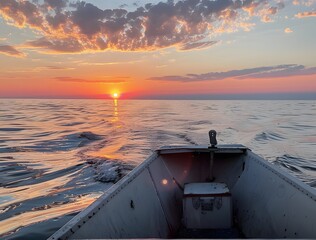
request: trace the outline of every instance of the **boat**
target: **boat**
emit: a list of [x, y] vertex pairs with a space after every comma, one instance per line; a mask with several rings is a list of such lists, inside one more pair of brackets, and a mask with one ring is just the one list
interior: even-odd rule
[[316, 239], [316, 190], [259, 156], [243, 145], [217, 145], [216, 131], [210, 130], [210, 145], [176, 146], [166, 146], [154, 151], [152, 155], [105, 192], [102, 196], [76, 216], [51, 236], [49, 240], [79, 239], [144, 238], [279, 238], [311, 238]]

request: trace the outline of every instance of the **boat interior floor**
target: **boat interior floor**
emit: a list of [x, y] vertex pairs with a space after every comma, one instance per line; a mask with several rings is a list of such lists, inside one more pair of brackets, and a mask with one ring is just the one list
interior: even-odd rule
[[228, 229], [189, 229], [182, 225], [179, 229], [175, 237], [175, 238], [180, 239], [238, 239], [242, 239], [246, 237], [235, 227]]

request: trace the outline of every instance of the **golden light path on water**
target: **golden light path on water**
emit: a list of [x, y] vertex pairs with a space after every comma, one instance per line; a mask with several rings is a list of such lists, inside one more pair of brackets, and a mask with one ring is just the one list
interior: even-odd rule
[[66, 204], [60, 204], [56, 203], [55, 205], [45, 206], [40, 209], [35, 209], [31, 212], [26, 212], [2, 221], [0, 225], [0, 234], [7, 233], [11, 231], [17, 230], [18, 228], [27, 226], [37, 222], [45, 221], [47, 219], [56, 218], [66, 214], [69, 214], [73, 212], [77, 212], [85, 208], [95, 201], [95, 197], [88, 196], [84, 196], [77, 199], [70, 201]]

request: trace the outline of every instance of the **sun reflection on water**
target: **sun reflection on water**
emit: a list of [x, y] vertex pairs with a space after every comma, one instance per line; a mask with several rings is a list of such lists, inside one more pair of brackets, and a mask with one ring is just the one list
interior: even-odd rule
[[114, 106], [113, 113], [113, 117], [112, 122], [117, 122], [119, 121], [119, 117], [118, 104], [118, 99], [113, 99], [113, 108]]

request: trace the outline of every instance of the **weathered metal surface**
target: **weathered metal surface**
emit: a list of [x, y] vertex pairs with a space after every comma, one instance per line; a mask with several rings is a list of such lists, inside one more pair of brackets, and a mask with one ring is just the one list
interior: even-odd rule
[[238, 221], [238, 223], [246, 237], [253, 238], [311, 238], [316, 239], [316, 190], [307, 185], [256, 155], [249, 151], [245, 163], [245, 167], [243, 173], [232, 190], [233, 204]]
[[167, 238], [169, 231], [168, 226], [159, 200], [156, 194], [155, 189], [147, 168], [146, 169], [125, 188], [122, 189], [118, 195], [114, 196], [113, 200], [108, 202], [94, 217], [89, 220], [89, 224], [84, 225], [73, 234], [72, 238], [78, 239], [87, 238], [130, 238], [145, 237]]
[[[150, 157], [137, 168], [132, 171], [91, 205], [76, 216], [53, 235], [49, 238], [50, 240], [63, 239], [101, 238], [140, 238], [144, 236], [157, 238], [160, 237], [167, 237], [169, 229], [162, 210], [160, 202], [158, 198], [147, 167], [157, 158], [157, 154], [155, 153]], [[133, 204], [134, 208], [131, 207]]]
[[185, 185], [184, 192], [183, 206], [184, 210], [184, 223], [187, 228], [202, 229], [226, 229], [231, 228], [232, 224], [232, 210], [231, 195], [226, 185], [222, 183], [190, 183]]
[[[181, 148], [179, 152], [170, 154], [162, 154], [161, 157], [166, 165], [168, 170], [173, 177], [179, 185], [183, 187], [185, 183], [198, 182], [204, 182], [209, 180], [210, 173], [210, 169], [209, 152], [182, 152]], [[237, 153], [223, 154], [219, 154], [215, 153], [214, 156], [214, 166], [213, 173], [216, 182], [222, 182], [226, 183], [229, 189], [232, 188], [242, 173], [242, 170], [244, 154]]]
[[182, 216], [182, 205], [181, 207], [183, 193], [181, 188], [177, 184], [173, 177], [160, 157], [149, 166], [149, 170], [153, 181], [161, 204], [168, 223], [169, 224], [170, 236], [171, 236], [176, 232], [180, 225]]

